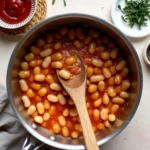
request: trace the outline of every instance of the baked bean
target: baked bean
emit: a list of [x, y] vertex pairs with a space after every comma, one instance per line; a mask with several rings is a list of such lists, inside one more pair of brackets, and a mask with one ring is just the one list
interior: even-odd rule
[[42, 102], [38, 102], [40, 103], [37, 103], [36, 108], [37, 106], [37, 110], [39, 114], [44, 114], [45, 111], [44, 106]]
[[41, 87], [41, 85], [37, 83], [31, 83], [31, 88], [33, 88], [35, 90], [39, 90]]
[[88, 92], [91, 93], [93, 93], [97, 91], [97, 85], [91, 84], [88, 88]]
[[75, 130], [79, 131], [77, 132], [82, 132], [82, 128], [81, 124], [75, 124], [74, 126]]
[[65, 59], [65, 63], [68, 65], [72, 65], [76, 63], [77, 62], [77, 58], [74, 56], [70, 56]]
[[28, 89], [26, 92], [26, 94], [29, 98], [33, 98], [35, 95], [34, 91], [32, 89]]
[[81, 40], [84, 40], [84, 34], [82, 29], [78, 28], [76, 29], [76, 33], [77, 37]]
[[38, 47], [41, 47], [45, 45], [45, 41], [42, 39], [38, 39], [36, 43], [37, 48]]
[[113, 48], [110, 53], [110, 57], [113, 59], [116, 59], [118, 56], [118, 48]]
[[60, 52], [58, 52], [52, 55], [52, 59], [53, 61], [57, 61], [62, 60], [63, 56]]
[[110, 122], [114, 122], [116, 120], [116, 116], [113, 114], [109, 114], [108, 119]]
[[46, 40], [48, 44], [49, 42], [49, 44], [53, 42], [53, 35], [51, 34], [46, 34]]
[[94, 66], [98, 67], [102, 67], [103, 65], [103, 61], [100, 59], [92, 58], [92, 61], [91, 61]]
[[86, 85], [89, 86], [91, 84], [89, 80], [86, 80]]
[[86, 104], [87, 110], [90, 106], [90, 103], [88, 102], [86, 102]]
[[67, 117], [68, 116], [70, 112], [68, 108], [66, 108], [62, 111], [64, 112], [62, 113], [64, 117]]
[[46, 98], [44, 101], [44, 105], [43, 103], [45, 109], [49, 109], [50, 107], [50, 103]]
[[61, 35], [64, 35], [68, 33], [68, 28], [66, 27], [62, 27], [62, 29], [61, 27], [59, 31]]
[[62, 44], [60, 42], [56, 42], [54, 45], [54, 49], [57, 50], [61, 48]]
[[32, 114], [36, 111], [36, 107], [33, 105], [32, 105], [28, 108], [27, 113], [29, 115], [34, 115]]
[[84, 40], [84, 44], [89, 44], [91, 42], [92, 38], [89, 34], [88, 36], [86, 36]]
[[78, 138], [78, 136], [79, 136], [77, 131], [72, 131], [71, 136], [73, 138]]
[[100, 117], [99, 118], [100, 114], [98, 109], [94, 109], [93, 112], [93, 116], [95, 121], [99, 121]]
[[105, 129], [105, 125], [102, 123], [98, 123], [97, 128], [100, 130], [104, 130]]
[[43, 118], [40, 116], [35, 116], [34, 119], [35, 122], [41, 124], [43, 123]]
[[65, 96], [69, 95], [67, 91], [64, 89], [63, 88], [62, 94]]
[[119, 109], [119, 105], [115, 104], [111, 107], [110, 113], [111, 112], [113, 114], [115, 114]]
[[65, 105], [67, 103], [66, 99], [62, 94], [58, 94], [58, 96], [57, 94], [58, 100], [61, 105]]
[[124, 102], [125, 102], [123, 98], [121, 98], [118, 96], [117, 96], [113, 98], [112, 101], [113, 103], [118, 104], [124, 104]]
[[78, 40], [74, 41], [73, 43], [76, 48], [82, 48], [82, 43]]
[[121, 91], [122, 90], [120, 85], [116, 87], [115, 88], [116, 93], [120, 93]]
[[121, 72], [120, 74], [122, 77], [126, 77], [128, 74], [129, 73], [129, 69], [128, 68], [124, 68]]
[[38, 116], [38, 112], [36, 110], [31, 116], [34, 118], [36, 116]]
[[28, 90], [28, 86], [25, 80], [24, 79], [20, 79], [22, 80], [19, 80], [20, 87], [23, 92], [26, 92]]
[[104, 104], [107, 105], [109, 102], [110, 101], [109, 98], [108, 94], [106, 92], [103, 94], [103, 98], [102, 99]]
[[110, 56], [110, 53], [108, 51], [105, 51], [101, 52], [101, 58], [104, 60], [109, 60]]
[[30, 53], [25, 56], [25, 60], [29, 62], [30, 61], [34, 59], [34, 54], [32, 53]]
[[35, 46], [31, 46], [30, 50], [33, 54], [38, 55], [40, 54], [40, 49], [39, 48]]
[[31, 103], [30, 104], [30, 100], [28, 96], [24, 95], [23, 97], [22, 95], [22, 100], [25, 108], [26, 108], [30, 107]]
[[127, 65], [127, 61], [125, 60], [121, 60], [116, 66], [116, 70], [119, 71], [123, 70], [126, 66]]
[[47, 49], [42, 51], [41, 50], [40, 55], [42, 57], [46, 57], [52, 54], [52, 49], [50, 48]]
[[97, 99], [95, 102], [94, 100], [93, 106], [95, 107], [99, 107], [100, 106], [102, 102], [102, 98]]
[[47, 99], [51, 102], [58, 102], [58, 97], [52, 94], [49, 94], [47, 97]]
[[55, 61], [51, 63], [51, 67], [57, 69], [59, 69], [63, 67], [63, 66], [62, 62], [58, 61]]
[[91, 42], [89, 45], [89, 46], [88, 50], [90, 54], [93, 54], [96, 50], [96, 43], [95, 42]]
[[89, 78], [93, 75], [93, 71], [94, 72], [92, 67], [87, 67], [86, 71], [88, 79]]
[[97, 100], [98, 99], [100, 95], [98, 91], [94, 92], [93, 94], [91, 94], [90, 98], [93, 100]]
[[105, 126], [105, 127], [110, 128], [111, 126], [110, 122], [107, 120], [104, 122]]
[[45, 75], [43, 74], [36, 74], [34, 78], [35, 80], [39, 82], [43, 82], [45, 79]]
[[61, 132], [61, 128], [59, 124], [54, 124], [53, 127], [53, 132], [57, 134], [60, 132]]
[[29, 65], [28, 64], [27, 62], [22, 62], [21, 65], [21, 69], [23, 70], [27, 70]]
[[61, 69], [63, 70], [61, 70], [58, 72], [59, 76], [63, 78], [63, 79], [67, 79], [66, 80], [70, 78], [71, 75], [69, 71], [67, 70]]
[[122, 86], [121, 86], [123, 91], [125, 91], [129, 89], [130, 87], [130, 82], [126, 80], [122, 82]]
[[99, 33], [98, 32], [94, 30], [90, 30], [89, 32], [92, 37], [94, 38], [98, 38], [99, 37]]
[[36, 95], [34, 99], [36, 99], [34, 100], [38, 102], [42, 101], [42, 98], [40, 96]]
[[44, 122], [40, 125], [44, 128], [48, 127], [47, 126], [47, 121], [42, 121]]
[[42, 67], [44, 68], [48, 68], [51, 62], [51, 56], [46, 56], [48, 57], [45, 57], [42, 63]]
[[111, 67], [113, 63], [111, 60], [108, 60], [104, 62], [104, 67]]
[[30, 71], [26, 70], [24, 71], [20, 71], [19, 73], [19, 77], [23, 79], [29, 77], [30, 75]]
[[66, 118], [65, 120], [64, 116], [59, 116], [58, 119], [58, 121], [61, 126], [65, 126], [66, 124]]
[[77, 110], [75, 109], [77, 108], [72, 108], [69, 113], [70, 116], [73, 117], [77, 116], [78, 114]]
[[33, 70], [33, 74], [36, 75], [41, 73], [41, 71], [40, 67], [35, 67]]
[[69, 129], [66, 127], [62, 127], [62, 135], [65, 137], [69, 136]]
[[70, 29], [68, 33], [68, 36], [70, 40], [74, 40], [75, 38], [75, 30], [74, 29]]
[[62, 89], [61, 85], [55, 82], [51, 84], [50, 85], [50, 89], [57, 91], [61, 91]]
[[45, 96], [46, 92], [47, 94], [47, 89], [44, 87], [43, 87], [37, 92], [38, 94], [38, 95], [42, 97]]
[[98, 82], [104, 80], [104, 76], [102, 75], [93, 75], [90, 77], [90, 81], [93, 82]]
[[103, 108], [100, 112], [100, 116], [102, 120], [107, 120], [108, 118], [108, 110], [105, 108]]
[[108, 85], [109, 85], [113, 86], [115, 83], [115, 77], [113, 75], [112, 77], [108, 79]]
[[95, 67], [94, 70], [94, 74], [98, 74], [96, 75], [102, 74], [102, 72], [100, 68], [99, 67]]
[[54, 83], [54, 80], [52, 75], [48, 74], [45, 79], [47, 83], [51, 84]]
[[49, 110], [49, 114], [52, 115], [55, 113], [56, 109], [57, 108], [53, 105], [52, 105]]
[[113, 87], [111, 86], [109, 86], [107, 90], [108, 91], [108, 95], [111, 97], [115, 97], [116, 95], [116, 93]]
[[103, 68], [103, 71], [102, 69], [104, 77], [108, 79], [109, 78], [111, 77], [111, 73], [108, 68]]
[[68, 101], [69, 106], [70, 105], [74, 105], [74, 101], [70, 98]]
[[129, 94], [127, 92], [123, 91], [120, 92], [120, 97], [123, 98], [128, 98], [129, 96]]
[[50, 116], [49, 113], [46, 112], [45, 114], [44, 112], [43, 119], [45, 121], [49, 120]]
[[29, 66], [31, 67], [35, 67], [36, 66], [36, 62], [37, 61], [33, 60], [29, 62]]
[[115, 75], [116, 73], [116, 68], [113, 66], [112, 65], [109, 69], [112, 75]]
[[103, 92], [105, 89], [105, 82], [104, 81], [100, 81], [99, 83], [98, 81], [98, 88], [100, 92]]
[[121, 75], [116, 75], [115, 78], [115, 84], [120, 84], [122, 80], [122, 79]]

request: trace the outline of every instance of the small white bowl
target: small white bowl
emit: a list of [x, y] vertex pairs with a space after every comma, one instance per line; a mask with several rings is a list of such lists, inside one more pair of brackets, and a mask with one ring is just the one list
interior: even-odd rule
[[116, 26], [117, 27], [126, 35], [129, 37], [136, 38], [138, 38], [146, 36], [150, 34], [150, 20], [147, 21], [147, 25], [146, 27], [142, 27], [140, 31], [137, 25], [133, 25], [135, 26], [132, 28], [129, 27], [127, 23], [122, 20], [121, 15], [123, 15], [123, 14], [118, 7], [118, 5], [121, 5], [121, 8], [124, 8], [125, 6], [125, 0], [114, 0], [113, 5], [112, 3], [111, 13], [111, 17], [113, 22]]
[[149, 60], [147, 55], [148, 51], [148, 48], [150, 52], [150, 42], [148, 43], [147, 43], [143, 50], [143, 58], [145, 62], [149, 65], [150, 65], [150, 60]]
[[3, 20], [0, 18], [0, 27], [2, 27], [6, 29], [14, 29], [19, 28], [23, 26], [29, 22], [31, 20], [35, 13], [36, 9], [37, 0], [31, 0], [31, 10], [29, 15], [26, 19], [19, 23], [14, 24], [8, 23]]

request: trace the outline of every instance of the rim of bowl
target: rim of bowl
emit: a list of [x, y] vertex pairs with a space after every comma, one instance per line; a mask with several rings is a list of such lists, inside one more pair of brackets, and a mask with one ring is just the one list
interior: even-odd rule
[[26, 19], [25, 19], [21, 22], [14, 24], [5, 22], [4, 20], [0, 18], [0, 27], [7, 29], [16, 29], [21, 27], [27, 24], [33, 17], [35, 13], [37, 4], [37, 0], [31, 0], [31, 8], [30, 13]]
[[145, 46], [143, 50], [143, 57], [145, 62], [149, 65], [150, 65], [150, 61], [147, 56], [148, 47], [149, 49], [150, 47], [150, 42], [148, 42]]
[[133, 117], [137, 109], [140, 102], [141, 97], [142, 93], [143, 83], [143, 78], [142, 69], [139, 58], [134, 47], [133, 46], [126, 36], [116, 27], [114, 25], [103, 19], [92, 15], [81, 13], [66, 13], [68, 14], [63, 14], [54, 16], [46, 19], [37, 24], [26, 33], [25, 34], [20, 40], [14, 49], [14, 50], [10, 58], [7, 71], [7, 84], [6, 82], [8, 94], [9, 100], [13, 109], [15, 113], [19, 119], [21, 123], [28, 132], [36, 138], [44, 143], [48, 145], [62, 149], [66, 149], [67, 150], [72, 149], [77, 150], [81, 149], [85, 149], [84, 145], [76, 145], [62, 144], [55, 141], [52, 141], [44, 137], [28, 125], [24, 119], [21, 116], [17, 109], [12, 96], [12, 91], [10, 87], [11, 83], [10, 75], [13, 62], [19, 49], [18, 49], [20, 45], [26, 38], [26, 37], [30, 36], [30, 34], [44, 23], [46, 23], [50, 21], [51, 20], [52, 21], [56, 19], [67, 17], [74, 17], [72, 16], [78, 17], [82, 17], [90, 19], [94, 19], [95, 21], [102, 22], [107, 25], [111, 26], [116, 32], [118, 32], [129, 45], [131, 47], [132, 51], [134, 54], [138, 68], [139, 79], [139, 86], [137, 96], [137, 100], [130, 114], [122, 125], [114, 132], [108, 136], [101, 140], [97, 142], [99, 146], [111, 140], [124, 130], [125, 128], [129, 123]]

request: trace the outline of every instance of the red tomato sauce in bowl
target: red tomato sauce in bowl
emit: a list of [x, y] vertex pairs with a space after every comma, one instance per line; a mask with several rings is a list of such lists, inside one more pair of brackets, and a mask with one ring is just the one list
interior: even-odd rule
[[29, 15], [31, 10], [31, 0], [0, 0], [0, 18], [6, 22], [11, 23], [19, 23], [26, 19]]

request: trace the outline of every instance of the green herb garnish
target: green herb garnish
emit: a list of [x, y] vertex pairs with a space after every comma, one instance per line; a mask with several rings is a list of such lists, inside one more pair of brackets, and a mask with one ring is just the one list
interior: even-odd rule
[[[56, 1], [57, 0], [52, 0], [52, 5], [54, 5]], [[66, 2], [67, 1], [63, 0], [64, 5], [66, 8]]]
[[129, 27], [133, 28], [134, 25], [137, 24], [139, 29], [141, 29], [142, 26], [147, 26], [147, 22], [149, 18], [150, 20], [150, 0], [125, 0], [125, 8], [124, 6], [123, 10], [119, 4], [118, 7], [124, 15], [121, 16], [121, 17], [124, 22], [128, 22]]

